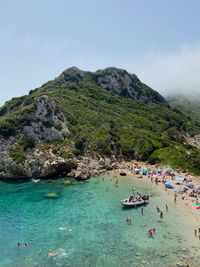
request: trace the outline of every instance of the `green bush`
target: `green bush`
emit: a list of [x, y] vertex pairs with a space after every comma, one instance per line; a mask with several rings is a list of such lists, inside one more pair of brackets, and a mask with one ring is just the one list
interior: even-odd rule
[[26, 151], [28, 149], [33, 149], [35, 146], [35, 139], [31, 136], [25, 136], [21, 138], [19, 142], [19, 145], [22, 146], [24, 151]]
[[25, 156], [23, 151], [19, 149], [15, 148], [12, 148], [10, 151], [9, 155], [14, 161], [14, 162], [18, 164], [23, 163], [24, 159], [25, 161]]
[[78, 156], [82, 154], [80, 150], [79, 149], [75, 149], [74, 151], [73, 149], [73, 154], [76, 156]]
[[0, 123], [0, 134], [4, 137], [8, 137], [16, 134], [17, 132], [16, 127], [10, 123], [5, 121], [1, 122]]
[[61, 123], [55, 123], [53, 126], [54, 128], [60, 131], [62, 130], [62, 126]]
[[70, 152], [66, 151], [61, 151], [60, 154], [61, 157], [65, 159], [69, 159], [74, 157]]

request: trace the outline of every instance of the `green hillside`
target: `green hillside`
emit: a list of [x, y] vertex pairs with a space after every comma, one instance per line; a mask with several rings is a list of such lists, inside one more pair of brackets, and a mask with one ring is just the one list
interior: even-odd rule
[[200, 123], [200, 95], [196, 94], [194, 95], [190, 94], [192, 95], [177, 95], [171, 96], [167, 98], [169, 102], [173, 107], [177, 107], [180, 111], [190, 117], [195, 121], [199, 123]]
[[[200, 133], [199, 124], [195, 123], [187, 114], [185, 115], [176, 108], [170, 108], [168, 104], [157, 92], [140, 82], [137, 76], [128, 74], [127, 72], [113, 68], [102, 70], [94, 73], [68, 70], [64, 72], [57, 78], [48, 82], [35, 90], [31, 90], [27, 96], [16, 98], [6, 102], [4, 106], [0, 108], [0, 132], [1, 138], [8, 138], [11, 136], [21, 136], [15, 148], [9, 154], [16, 160], [20, 157], [19, 163], [23, 161], [26, 157], [26, 148], [34, 149], [35, 144], [38, 149], [42, 144], [48, 146], [48, 141], [44, 140], [38, 144], [23, 132], [24, 127], [38, 122], [38, 118], [33, 115], [36, 109], [35, 100], [40, 98], [44, 95], [56, 103], [56, 114], [64, 114], [70, 134], [63, 135], [63, 140], [51, 142], [54, 146], [54, 152], [65, 158], [71, 158], [94, 151], [100, 155], [110, 156], [114, 154], [118, 157], [127, 159], [134, 158], [141, 160], [147, 160], [151, 163], [156, 163], [161, 162], [184, 169], [189, 166], [191, 171], [195, 173], [200, 173], [200, 150], [189, 145], [185, 145], [185, 134], [187, 133], [192, 136]], [[109, 82], [117, 75], [122, 76], [121, 80], [117, 78], [121, 92], [115, 92], [115, 87], [109, 88]], [[62, 128], [61, 124], [43, 123], [44, 128], [53, 127], [58, 130]], [[107, 76], [105, 83], [105, 89], [98, 83]], [[126, 90], [127, 79], [130, 79], [130, 89]], [[133, 93], [137, 96], [133, 100]], [[24, 149], [24, 142], [28, 143]], [[29, 148], [29, 143], [33, 146]], [[22, 139], [25, 134], [27, 136]]]

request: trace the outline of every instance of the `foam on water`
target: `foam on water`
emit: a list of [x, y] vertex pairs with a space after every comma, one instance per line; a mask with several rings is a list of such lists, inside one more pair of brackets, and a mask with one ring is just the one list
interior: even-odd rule
[[[155, 185], [150, 184], [141, 179], [134, 179], [130, 177], [119, 177], [119, 187], [114, 187], [114, 176], [102, 175], [97, 178], [93, 178], [88, 182], [77, 182], [73, 180], [73, 184], [67, 186], [63, 184], [63, 179], [48, 181], [16, 183], [10, 183], [0, 182], [0, 266], [110, 266], [176, 266], [176, 262], [183, 262], [192, 266], [199, 266], [198, 259], [200, 248], [200, 241], [194, 237], [194, 227], [198, 226], [195, 221], [179, 202], [174, 206], [173, 199]], [[130, 196], [132, 187], [142, 193], [152, 194], [149, 205], [145, 206], [143, 216], [140, 208], [124, 208], [119, 200]], [[48, 199], [43, 196], [48, 193], [56, 193], [59, 197], [55, 199]], [[164, 217], [161, 219], [156, 211], [156, 204], [164, 211]], [[154, 238], [148, 237], [148, 229], [156, 227]], [[53, 257], [47, 257], [47, 253], [59, 253]], [[132, 219], [131, 225], [126, 222], [127, 216]], [[169, 205], [169, 212], [165, 212], [165, 204]], [[17, 241], [22, 245], [17, 249]], [[28, 247], [24, 247], [24, 242], [28, 242]], [[109, 191], [105, 190], [108, 185]]]

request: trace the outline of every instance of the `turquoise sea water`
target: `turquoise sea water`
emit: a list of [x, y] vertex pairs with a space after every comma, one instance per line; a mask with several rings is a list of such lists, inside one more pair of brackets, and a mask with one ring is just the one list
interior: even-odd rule
[[[49, 181], [13, 183], [0, 182], [0, 266], [92, 266], [128, 266], [176, 266], [177, 261], [194, 266], [199, 266], [200, 242], [194, 235], [194, 227], [198, 226], [194, 220], [178, 202], [175, 206], [172, 199], [165, 192], [161, 192], [156, 185], [152, 185], [141, 179], [134, 179], [130, 177], [119, 177], [119, 187], [114, 187], [114, 176], [105, 174], [85, 182], [74, 181], [73, 185], [64, 185], [63, 181], [68, 178]], [[130, 196], [133, 185], [138, 192], [151, 193], [150, 204], [144, 207], [144, 215], [141, 214], [141, 208], [123, 208], [119, 200]], [[55, 199], [43, 198], [46, 193], [56, 193], [59, 197]], [[164, 211], [164, 218], [160, 219], [156, 209], [156, 204]], [[147, 235], [148, 229], [156, 227], [156, 232], [153, 238]], [[46, 257], [49, 252], [59, 253], [54, 257]], [[126, 223], [126, 217], [132, 218], [132, 224]], [[169, 213], [165, 212], [165, 203], [169, 205]], [[71, 228], [71, 233], [63, 228]], [[17, 241], [22, 245], [17, 249]], [[28, 242], [28, 247], [24, 247], [24, 242]], [[109, 185], [109, 191], [104, 190]], [[93, 196], [87, 193], [95, 193]]]

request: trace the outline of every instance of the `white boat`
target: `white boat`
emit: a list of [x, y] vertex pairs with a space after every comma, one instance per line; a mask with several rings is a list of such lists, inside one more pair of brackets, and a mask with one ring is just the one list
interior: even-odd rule
[[148, 204], [149, 202], [149, 200], [137, 199], [139, 200], [135, 199], [130, 199], [132, 200], [128, 199], [125, 199], [120, 201], [122, 204], [122, 205], [127, 206], [131, 206], [136, 207], [141, 205]]
[[34, 179], [33, 177], [32, 182], [36, 182], [35, 183], [40, 181], [40, 179]]

